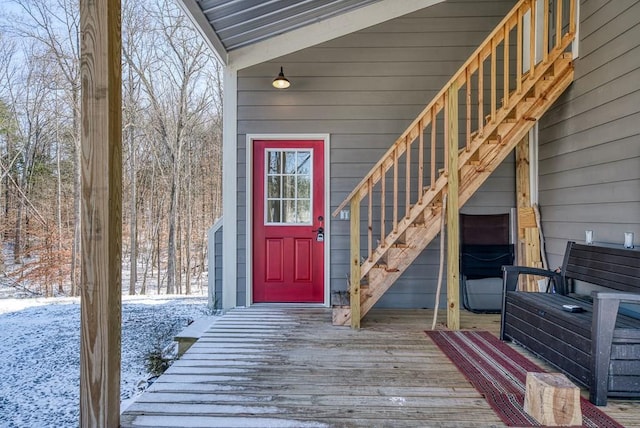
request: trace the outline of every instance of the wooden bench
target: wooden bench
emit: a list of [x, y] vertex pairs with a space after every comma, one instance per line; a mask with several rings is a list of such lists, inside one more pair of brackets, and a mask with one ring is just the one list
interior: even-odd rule
[[[624, 397], [640, 397], [640, 314], [636, 306], [620, 307], [621, 302], [640, 304], [640, 251], [579, 244], [568, 242], [561, 272], [552, 272], [540, 269], [515, 266], [503, 266], [503, 283], [504, 289], [501, 328], [501, 340], [510, 339], [522, 345], [561, 370], [590, 391], [590, 401], [597, 405], [606, 405], [607, 396]], [[522, 292], [517, 290], [518, 277], [524, 274], [540, 275], [549, 278], [552, 286], [547, 293]], [[580, 312], [567, 312], [562, 305], [577, 305], [584, 309]], [[585, 290], [591, 290], [590, 294], [580, 295]]]

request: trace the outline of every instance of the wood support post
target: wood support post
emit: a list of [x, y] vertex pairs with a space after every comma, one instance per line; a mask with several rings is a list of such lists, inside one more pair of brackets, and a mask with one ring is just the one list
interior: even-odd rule
[[355, 329], [359, 329], [361, 316], [360, 303], [360, 281], [361, 277], [360, 252], [360, 199], [356, 196], [351, 200], [350, 215], [350, 258], [351, 262], [350, 273], [350, 295], [351, 317], [351, 327]]
[[81, 51], [81, 166], [82, 170], [81, 225], [82, 254], [81, 259], [81, 344], [80, 367], [80, 427], [118, 427], [120, 423], [121, 309], [121, 221], [122, 165], [121, 142], [121, 4], [108, 0], [80, 0]]
[[459, 252], [459, 198], [458, 147], [458, 85], [454, 82], [448, 91], [447, 103], [446, 108], [448, 112], [448, 121], [445, 125], [448, 129], [448, 141], [444, 142], [449, 146], [447, 162], [449, 172], [448, 177], [447, 226], [447, 325], [449, 329], [456, 330], [460, 328]]
[[521, 141], [517, 144], [515, 149], [516, 165], [516, 203], [518, 215], [517, 221], [518, 227], [518, 235], [517, 239], [518, 251], [518, 259], [515, 264], [523, 265], [525, 260], [522, 248], [524, 241], [524, 227], [525, 222], [522, 216], [522, 208], [527, 208], [531, 207], [530, 194], [530, 176], [529, 153], [529, 134], [527, 133]]
[[[528, 134], [516, 145], [516, 190], [517, 194], [516, 198], [518, 218], [517, 219], [518, 227], [517, 250], [518, 258], [515, 264], [531, 267], [542, 268], [541, 257], [541, 251], [540, 232], [537, 225], [534, 209], [531, 204], [530, 183], [529, 134]], [[534, 292], [539, 291], [537, 280], [539, 277], [527, 275], [521, 278], [520, 289], [526, 291]]]

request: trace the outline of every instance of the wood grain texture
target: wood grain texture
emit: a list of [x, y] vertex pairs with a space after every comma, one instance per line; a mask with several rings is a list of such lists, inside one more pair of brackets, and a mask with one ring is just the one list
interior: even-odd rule
[[582, 414], [580, 404], [580, 390], [565, 375], [558, 373], [527, 373], [524, 403], [524, 410], [543, 426], [582, 426]]
[[[539, 239], [536, 240], [538, 244], [531, 242], [532, 233], [526, 233], [529, 228], [535, 228], [536, 235], [538, 231], [533, 208], [531, 207], [530, 180], [531, 171], [530, 167], [529, 134], [526, 134], [515, 148], [516, 158], [516, 194], [518, 235], [517, 239], [518, 257], [517, 264], [524, 266], [537, 267], [533, 262], [540, 259], [540, 256], [534, 257], [536, 247], [539, 251]], [[525, 291], [538, 291], [536, 278], [528, 275], [522, 279], [521, 289]]]
[[[423, 334], [434, 313], [430, 310], [412, 310], [398, 311], [374, 309], [363, 321], [360, 331], [330, 325], [331, 315], [329, 309], [254, 307], [233, 310], [224, 315], [205, 335], [123, 414], [122, 427], [215, 426], [291, 426], [319, 425], [350, 427], [417, 427], [504, 426], [483, 398], [455, 368], [447, 357]], [[616, 401], [601, 409], [629, 428], [640, 428], [640, 402]], [[461, 311], [461, 328], [486, 330], [498, 334], [499, 315], [481, 315]], [[549, 372], [550, 367], [518, 346], [513, 348]], [[236, 342], [226, 338], [232, 334]]]
[[449, 140], [445, 142], [449, 147], [447, 163], [451, 172], [448, 177], [447, 196], [448, 197], [446, 211], [447, 223], [447, 328], [454, 330], [460, 329], [460, 306], [459, 279], [460, 273], [459, 262], [460, 250], [459, 246], [460, 240], [459, 215], [459, 198], [458, 149], [459, 145], [458, 138], [458, 86], [455, 82], [449, 90], [447, 110], [448, 114], [448, 122], [445, 126], [449, 129], [448, 135]]
[[81, 427], [119, 427], [120, 407], [121, 311], [121, 196], [122, 188], [121, 119], [121, 62], [120, 3], [108, 0], [80, 1], [81, 25], [81, 77], [82, 91], [81, 146], [82, 154], [81, 279], [81, 332], [80, 421]]
[[351, 319], [351, 327], [355, 329], [360, 329], [360, 304], [361, 300], [360, 293], [360, 280], [361, 276], [360, 271], [360, 208], [360, 199], [352, 199], [350, 207], [350, 219], [351, 223], [350, 242], [351, 263], [350, 272], [350, 307], [352, 316]]

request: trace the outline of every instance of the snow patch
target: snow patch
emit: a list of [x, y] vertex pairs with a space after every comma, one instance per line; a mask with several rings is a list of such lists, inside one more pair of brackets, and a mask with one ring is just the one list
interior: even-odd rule
[[[25, 427], [77, 427], [79, 419], [80, 311], [80, 298], [37, 298], [21, 299], [0, 299], [0, 411], [0, 428]], [[126, 408], [134, 398], [150, 385], [145, 356], [155, 346], [165, 347], [170, 339], [191, 320], [207, 315], [207, 297], [178, 297], [158, 296], [123, 296], [122, 317], [122, 354], [121, 387], [122, 409]]]

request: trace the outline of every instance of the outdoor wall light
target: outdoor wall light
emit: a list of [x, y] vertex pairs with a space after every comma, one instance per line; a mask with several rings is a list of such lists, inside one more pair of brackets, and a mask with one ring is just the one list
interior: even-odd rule
[[272, 84], [274, 88], [281, 89], [285, 89], [289, 87], [290, 86], [290, 82], [284, 75], [283, 71], [283, 67], [281, 67], [280, 72], [277, 77], [273, 80]]
[[634, 236], [633, 232], [625, 232], [624, 235], [624, 247], [627, 248], [634, 248], [634, 246], [633, 242]]
[[592, 245], [593, 243], [593, 231], [591, 230], [585, 230], [585, 243], [588, 245]]

